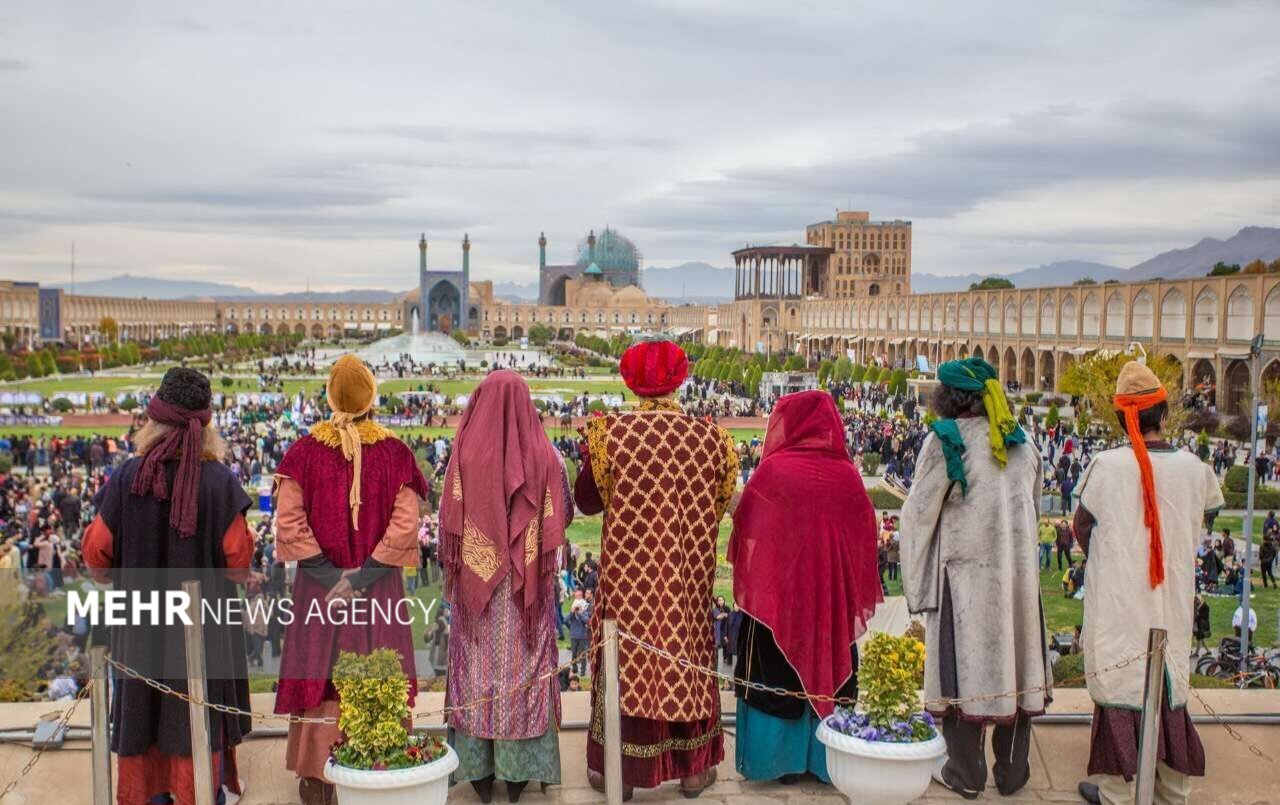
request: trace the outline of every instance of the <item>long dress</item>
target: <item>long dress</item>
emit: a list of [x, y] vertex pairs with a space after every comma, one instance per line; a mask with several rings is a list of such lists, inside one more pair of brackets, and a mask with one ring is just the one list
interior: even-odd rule
[[[731, 500], [738, 473], [737, 453], [730, 435], [715, 425], [685, 415], [675, 403], [646, 399], [638, 411], [592, 419], [584, 429], [588, 450], [575, 486], [575, 500], [583, 513], [604, 512], [600, 581], [591, 623], [593, 640], [599, 641], [604, 618], [616, 619], [621, 630], [707, 669], [716, 665], [709, 603], [713, 592], [718, 525]], [[724, 759], [718, 690], [711, 677], [624, 642], [619, 646], [623, 783], [627, 786], [653, 788], [665, 781], [700, 775]], [[592, 657], [592, 711], [587, 750], [588, 769], [603, 774], [603, 701], [599, 650]]]
[[[450, 713], [449, 743], [459, 755], [459, 766], [453, 775], [456, 781], [477, 781], [492, 776], [507, 782], [536, 781], [549, 784], [560, 783], [559, 731], [561, 704], [558, 678], [551, 672], [558, 666], [558, 645], [556, 641], [555, 576], [551, 573], [541, 580], [541, 598], [546, 602], [545, 613], [538, 621], [533, 635], [528, 634], [521, 603], [513, 596], [511, 575], [502, 580], [483, 612], [470, 611], [458, 601], [453, 602], [448, 648], [447, 703], [453, 705], [475, 702], [522, 687], [520, 694], [507, 695]], [[562, 489], [566, 513], [566, 526], [572, 518], [573, 506], [565, 474]], [[443, 532], [442, 543], [462, 536]], [[541, 675], [549, 675], [541, 683], [529, 684]]]
[[[809, 773], [830, 784], [826, 763], [826, 749], [816, 738], [817, 727], [821, 719], [810, 704], [801, 699], [755, 690], [739, 685], [736, 716], [736, 768], [747, 780], [774, 780], [787, 775]], [[770, 630], [758, 621], [744, 614], [737, 645], [738, 654], [733, 676], [752, 682], [793, 691], [803, 691], [800, 679], [779, 648]], [[857, 649], [854, 643], [850, 651], [854, 673], [833, 695], [843, 699], [854, 699], [858, 696], [857, 675]]]
[[842, 423], [830, 394], [814, 391], [782, 396], [771, 415], [760, 467], [747, 484], [736, 510], [727, 557], [734, 567], [734, 594], [744, 619], [738, 633], [735, 677], [771, 687], [820, 698], [802, 699], [737, 685], [736, 767], [748, 780], [766, 780], [809, 772], [828, 782], [824, 747], [815, 739], [819, 719], [834, 712], [833, 703], [823, 697], [856, 698], [857, 640], [883, 596], [876, 574], [876, 514], [847, 451]]

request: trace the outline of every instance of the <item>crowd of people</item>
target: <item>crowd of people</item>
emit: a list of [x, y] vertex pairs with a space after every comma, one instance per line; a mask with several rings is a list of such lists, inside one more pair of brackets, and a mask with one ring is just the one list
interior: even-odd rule
[[[171, 370], [132, 427], [118, 437], [7, 438], [16, 469], [0, 485], [0, 568], [18, 568], [37, 593], [57, 594], [69, 576], [148, 562], [201, 541], [193, 561], [244, 569], [244, 596], [309, 601], [392, 600], [443, 577], [445, 601], [423, 637], [435, 673], [446, 675], [447, 702], [468, 702], [541, 678], [561, 664], [558, 641], [568, 640], [572, 667], [511, 704], [471, 707], [451, 715], [449, 741], [462, 760], [456, 775], [488, 802], [499, 780], [514, 802], [527, 783], [558, 784], [560, 692], [590, 685], [593, 714], [602, 706], [596, 645], [604, 616], [638, 639], [706, 667], [732, 667], [737, 678], [810, 696], [808, 701], [737, 686], [737, 768], [749, 779], [829, 778], [812, 734], [835, 696], [857, 695], [857, 638], [894, 581], [926, 625], [926, 702], [976, 696], [978, 703], [929, 708], [949, 748], [938, 782], [970, 799], [986, 787], [985, 726], [996, 747], [995, 787], [1009, 795], [1027, 783], [1030, 718], [1048, 707], [1052, 678], [1038, 573], [1057, 567], [1064, 595], [1084, 599], [1089, 613], [1072, 646], [1095, 668], [1133, 649], [1150, 625], [1203, 641], [1200, 596], [1239, 595], [1241, 568], [1229, 530], [1183, 557], [1184, 525], [1222, 505], [1218, 480], [1234, 447], [1219, 444], [1208, 458], [1159, 430], [1167, 404], [1155, 375], [1133, 363], [1122, 374], [1115, 401], [1129, 438], [1119, 442], [1012, 411], [991, 367], [974, 359], [944, 364], [928, 417], [913, 398], [863, 386], [787, 395], [769, 406], [715, 382], [689, 381], [683, 351], [665, 341], [629, 349], [619, 368], [639, 407], [592, 412], [588, 395], [539, 407], [519, 372], [493, 370], [469, 396], [454, 437], [419, 435], [400, 440], [373, 415], [386, 404], [370, 368], [349, 355], [331, 366], [324, 394], [234, 404], [212, 412], [209, 380], [191, 369]], [[709, 787], [724, 753], [716, 682], [695, 670], [664, 667], [635, 647], [623, 648], [623, 777], [628, 790], [676, 779], [689, 797]], [[262, 621], [214, 639], [244, 643], [249, 664], [279, 658], [275, 712], [310, 717], [337, 714], [330, 678], [335, 646], [389, 646], [399, 651], [408, 679], [417, 680], [412, 634], [403, 624], [385, 623], [357, 638], [340, 625], [305, 626]], [[149, 692], [124, 685], [113, 720], [120, 735], [120, 789], [142, 799], [189, 793], [193, 778], [180, 724], [163, 723]], [[1097, 724], [1088, 768], [1100, 785], [1081, 788], [1088, 801], [1123, 802], [1137, 746], [1128, 686], [1090, 680]], [[331, 801], [323, 767], [338, 730], [332, 724], [294, 723], [286, 759], [305, 804]], [[1161, 781], [1182, 801], [1205, 761], [1176, 682], [1163, 716], [1178, 727], [1178, 753], [1160, 764]], [[64, 634], [49, 696], [63, 698], [83, 677], [86, 628]], [[719, 520], [732, 514], [733, 601], [712, 597]], [[901, 516], [871, 508], [862, 475], [885, 474], [907, 497]], [[576, 514], [604, 514], [599, 557], [570, 543], [566, 532]], [[770, 413], [765, 437], [735, 442], [714, 420]], [[1273, 583], [1280, 523], [1272, 512], [1263, 524], [1263, 584]], [[228, 718], [214, 755], [228, 765], [250, 724]], [[593, 725], [586, 748], [591, 785], [603, 787], [603, 737]], [[211, 702], [247, 708], [247, 688], [233, 680], [210, 691]], [[430, 420], [446, 409], [426, 383], [407, 410]], [[274, 478], [267, 514], [251, 521], [246, 492]], [[589, 415], [580, 432], [547, 436], [546, 419]], [[832, 634], [824, 650], [809, 640], [815, 623]], [[1155, 496], [1152, 462], [1174, 494]], [[1041, 518], [1045, 495], [1058, 498], [1056, 518]], [[129, 534], [150, 535], [122, 554], [117, 548]], [[111, 635], [113, 651], [131, 639], [122, 629]], [[679, 591], [652, 582], [682, 578]]]

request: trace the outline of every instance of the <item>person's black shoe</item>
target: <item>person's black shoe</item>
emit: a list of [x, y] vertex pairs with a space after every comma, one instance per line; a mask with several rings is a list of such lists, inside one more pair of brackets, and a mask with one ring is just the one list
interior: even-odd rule
[[1078, 793], [1083, 800], [1091, 805], [1101, 805], [1101, 799], [1098, 785], [1087, 781], [1081, 781], [1078, 785]]
[[782, 775], [779, 779], [779, 783], [785, 786], [795, 785], [799, 783], [803, 780], [805, 775], [802, 773], [797, 773], [795, 774], [788, 774]]
[[528, 783], [528, 780], [516, 782], [507, 782], [506, 787], [509, 803], [518, 803], [521, 795]]
[[483, 779], [471, 781], [472, 786], [480, 800], [487, 805], [492, 802], [493, 789], [495, 777], [491, 775]]

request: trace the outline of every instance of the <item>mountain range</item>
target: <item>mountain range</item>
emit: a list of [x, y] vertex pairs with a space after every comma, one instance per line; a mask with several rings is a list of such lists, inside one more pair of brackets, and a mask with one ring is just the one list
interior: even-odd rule
[[[1247, 226], [1226, 240], [1206, 237], [1191, 247], [1167, 251], [1127, 269], [1094, 262], [1065, 260], [1000, 275], [940, 275], [918, 272], [912, 273], [912, 289], [915, 294], [962, 290], [988, 276], [1002, 276], [1021, 288], [1068, 285], [1080, 279], [1134, 281], [1159, 278], [1168, 280], [1204, 276], [1216, 262], [1243, 265], [1257, 258], [1270, 262], [1280, 257], [1280, 228]], [[213, 282], [122, 275], [111, 278], [77, 283], [75, 289], [78, 294], [168, 299], [215, 298], [233, 300], [251, 300], [265, 296], [284, 301], [325, 301], [388, 302], [398, 292], [372, 289], [283, 294], [260, 294], [249, 287]], [[648, 267], [641, 272], [643, 285], [648, 295], [677, 303], [712, 304], [729, 299], [733, 285], [733, 268], [713, 266], [704, 262], [688, 262], [668, 268]], [[529, 301], [538, 298], [538, 283], [496, 282], [494, 286], [495, 297], [512, 301]]]

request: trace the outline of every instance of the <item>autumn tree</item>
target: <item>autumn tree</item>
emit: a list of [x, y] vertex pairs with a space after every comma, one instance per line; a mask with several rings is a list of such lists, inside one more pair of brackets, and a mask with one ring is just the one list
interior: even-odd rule
[[1267, 265], [1262, 259], [1258, 258], [1250, 262], [1243, 267], [1241, 273], [1246, 274], [1264, 274], [1267, 270]]
[[[1135, 359], [1135, 355], [1123, 353], [1107, 356], [1095, 353], [1070, 365], [1063, 371], [1060, 386], [1062, 391], [1080, 399], [1090, 421], [1104, 424], [1114, 438], [1127, 439], [1127, 433], [1117, 418], [1112, 400], [1120, 371], [1127, 362]], [[1183, 366], [1171, 356], [1154, 357], [1148, 356], [1146, 364], [1157, 376], [1168, 392], [1169, 410], [1165, 422], [1165, 431], [1172, 436], [1180, 433], [1187, 413], [1179, 403], [1183, 384]]]
[[101, 319], [98, 327], [99, 331], [107, 342], [115, 342], [119, 334], [119, 328], [118, 324], [114, 318], [108, 316]]

